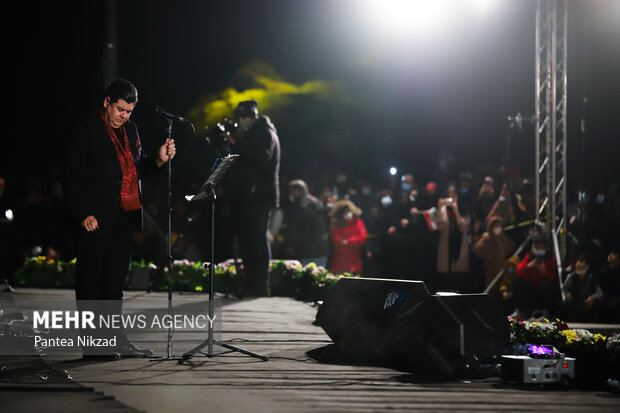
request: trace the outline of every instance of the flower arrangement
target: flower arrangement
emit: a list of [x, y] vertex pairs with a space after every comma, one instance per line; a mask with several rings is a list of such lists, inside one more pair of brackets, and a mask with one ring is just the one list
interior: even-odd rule
[[[286, 296], [312, 301], [321, 300], [329, 289], [342, 277], [359, 277], [352, 273], [336, 274], [321, 266], [311, 263], [304, 266], [297, 260], [275, 260], [270, 263], [270, 285], [271, 295]], [[49, 260], [44, 256], [27, 259], [15, 275], [16, 284], [22, 286], [73, 288], [74, 284], [76, 259], [66, 262]], [[173, 261], [171, 277], [173, 291], [193, 291], [197, 292], [208, 291], [210, 286], [210, 272], [209, 263], [198, 261], [194, 262], [183, 259]], [[238, 280], [243, 274], [243, 264], [237, 266], [233, 259], [217, 264], [214, 269], [214, 290], [223, 293], [234, 293], [237, 289]], [[140, 271], [147, 272], [150, 279], [150, 291], [167, 291], [169, 266], [157, 266], [153, 262], [132, 261], [126, 287], [131, 287], [133, 276]]]
[[61, 287], [74, 288], [76, 258], [70, 261], [58, 261], [42, 256], [37, 257], [27, 258], [22, 266], [15, 272], [15, 279], [16, 285], [22, 286], [43, 287]]
[[539, 322], [530, 322], [517, 317], [508, 317], [511, 333], [511, 341], [517, 345], [523, 344], [552, 345], [567, 356], [577, 358], [577, 376], [580, 381], [593, 383], [614, 376], [620, 375], [620, 333], [609, 337], [582, 329], [572, 329], [564, 322], [560, 320]]
[[510, 323], [511, 333], [511, 341], [519, 343], [544, 344], [551, 344], [567, 355], [574, 355], [583, 351], [603, 351], [607, 345], [607, 337], [601, 334], [593, 334], [587, 330], [579, 329], [570, 329], [566, 323], [557, 319], [552, 322], [548, 320], [544, 322], [530, 322], [517, 317], [508, 317]]

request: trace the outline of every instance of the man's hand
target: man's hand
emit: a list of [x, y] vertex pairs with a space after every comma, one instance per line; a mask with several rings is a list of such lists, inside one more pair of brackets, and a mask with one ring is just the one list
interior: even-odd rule
[[172, 158], [173, 158], [176, 152], [175, 144], [173, 139], [166, 139], [166, 141], [159, 149], [158, 155], [160, 155], [156, 161], [158, 167], [160, 167], [167, 162]]
[[224, 134], [220, 134], [220, 136], [226, 138], [230, 143], [230, 144], [234, 145], [236, 142], [236, 141], [232, 133], [230, 135]]
[[81, 222], [81, 226], [89, 232], [95, 231], [95, 230], [99, 228], [97, 219], [93, 216], [91, 215], [87, 217]]
[[536, 259], [534, 259], [528, 263], [527, 266], [527, 267], [531, 269], [535, 269], [542, 273], [543, 273], [547, 270], [546, 269], [544, 262], [538, 262], [538, 260]]

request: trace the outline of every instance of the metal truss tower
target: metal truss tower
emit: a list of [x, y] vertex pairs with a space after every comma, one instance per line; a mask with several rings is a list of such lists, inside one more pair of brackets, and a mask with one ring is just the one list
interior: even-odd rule
[[567, 100], [567, 0], [538, 0], [536, 15], [535, 107], [536, 183], [536, 218], [543, 228], [545, 233], [553, 239], [556, 258], [560, 267], [566, 248], [566, 204], [567, 186], [566, 182]]

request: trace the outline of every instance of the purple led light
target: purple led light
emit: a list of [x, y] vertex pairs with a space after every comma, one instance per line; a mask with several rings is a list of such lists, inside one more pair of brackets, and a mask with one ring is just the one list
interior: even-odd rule
[[530, 354], [541, 355], [550, 354], [554, 354], [553, 348], [552, 350], [551, 348], [544, 346], [532, 345], [528, 345], [528, 348], [530, 352]]

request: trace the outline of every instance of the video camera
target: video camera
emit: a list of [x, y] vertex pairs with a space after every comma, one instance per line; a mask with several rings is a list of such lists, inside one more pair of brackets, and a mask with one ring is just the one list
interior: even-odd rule
[[229, 138], [238, 128], [238, 123], [225, 117], [222, 121], [213, 126], [206, 126], [207, 134], [205, 140], [210, 149], [214, 151], [218, 157], [223, 157], [229, 155], [231, 151]]

